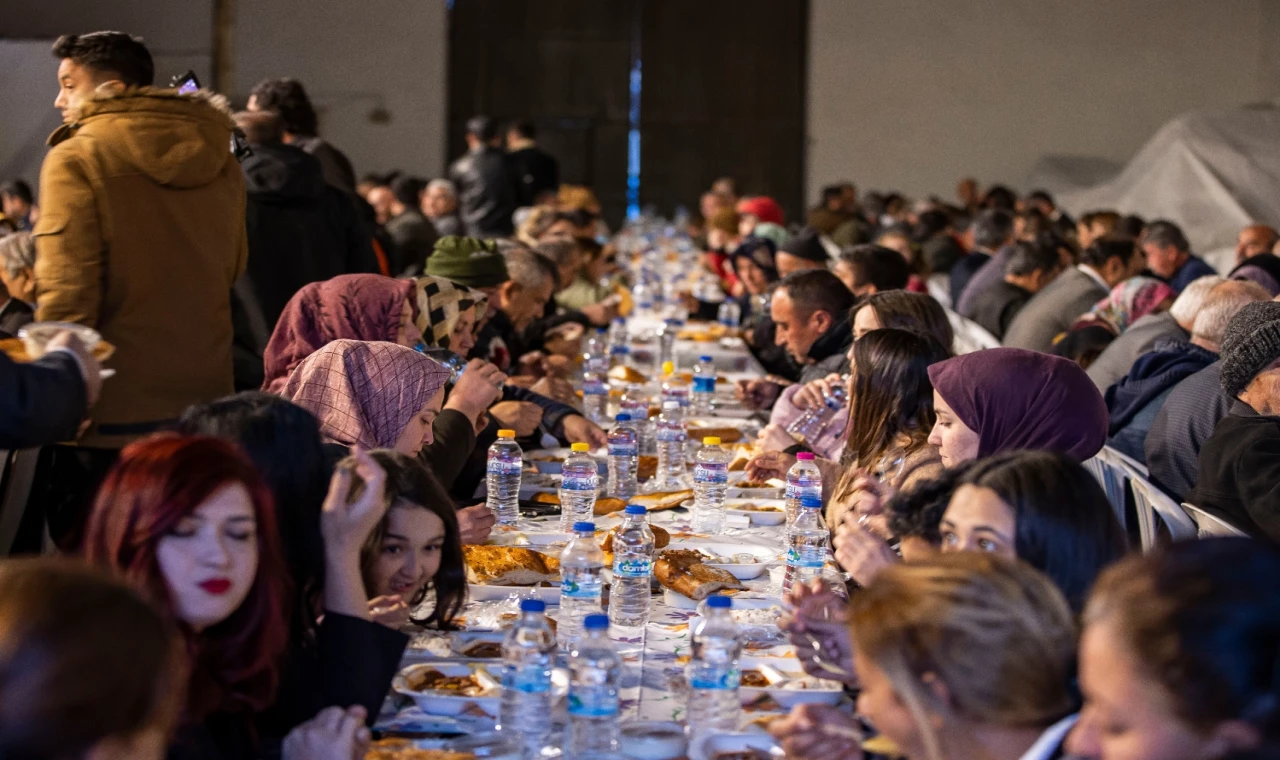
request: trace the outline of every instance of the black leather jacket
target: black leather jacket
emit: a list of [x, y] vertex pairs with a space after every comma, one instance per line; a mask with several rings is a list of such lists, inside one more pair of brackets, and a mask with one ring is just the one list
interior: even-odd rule
[[512, 235], [514, 231], [512, 216], [517, 207], [517, 193], [516, 184], [505, 154], [496, 148], [485, 146], [469, 152], [453, 164], [450, 170], [450, 177], [458, 189], [459, 212], [469, 236], [488, 238]]

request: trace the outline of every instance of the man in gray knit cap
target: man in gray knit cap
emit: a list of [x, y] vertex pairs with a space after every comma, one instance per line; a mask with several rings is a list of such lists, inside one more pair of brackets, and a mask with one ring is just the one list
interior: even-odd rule
[[1226, 394], [1236, 400], [1229, 414], [1221, 420], [1201, 451], [1199, 479], [1188, 501], [1218, 516], [1253, 536], [1280, 543], [1280, 303], [1268, 301], [1248, 304], [1231, 320], [1223, 337], [1221, 356], [1222, 387]]

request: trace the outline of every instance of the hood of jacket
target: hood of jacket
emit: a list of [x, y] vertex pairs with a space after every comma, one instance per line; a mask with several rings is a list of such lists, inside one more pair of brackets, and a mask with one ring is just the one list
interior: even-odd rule
[[814, 363], [820, 363], [834, 355], [845, 355], [853, 341], [850, 319], [846, 315], [833, 323], [831, 327], [818, 338], [809, 349], [808, 356]]
[[202, 91], [184, 95], [175, 90], [145, 87], [128, 89], [118, 94], [104, 94], [81, 103], [72, 115], [72, 121], [59, 127], [49, 138], [49, 145], [53, 146], [75, 137], [110, 137], [100, 142], [104, 150], [111, 150], [120, 162], [133, 167], [160, 185], [178, 188], [202, 187], [215, 180], [234, 157], [229, 148], [234, 126], [224, 97]]
[[1173, 385], [1217, 361], [1218, 354], [1183, 340], [1169, 339], [1158, 341], [1152, 351], [1142, 356], [1137, 360], [1127, 376], [1106, 390], [1105, 401], [1110, 414], [1109, 435], [1113, 435], [1127, 425], [1147, 404]]
[[246, 157], [241, 164], [244, 173], [247, 193], [256, 201], [271, 203], [284, 203], [301, 200], [308, 201], [317, 199], [324, 193], [326, 186], [322, 168], [318, 159], [297, 147], [283, 144], [252, 145], [252, 155]]

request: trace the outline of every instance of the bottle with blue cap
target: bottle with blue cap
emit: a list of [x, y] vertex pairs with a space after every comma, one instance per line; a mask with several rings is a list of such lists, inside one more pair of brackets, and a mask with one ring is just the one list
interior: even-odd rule
[[716, 369], [712, 357], [708, 355], [702, 355], [694, 367], [692, 386], [692, 407], [694, 415], [703, 416], [708, 416], [712, 413], [716, 384]]
[[808, 584], [811, 580], [821, 577], [826, 558], [829, 534], [822, 518], [822, 503], [819, 497], [807, 494], [801, 497], [799, 512], [790, 530], [783, 586], [784, 594], [789, 593], [796, 584]]
[[717, 595], [708, 598], [701, 619], [695, 624], [691, 634], [692, 645], [691, 658], [685, 670], [690, 692], [687, 713], [687, 722], [694, 735], [738, 730], [741, 717], [741, 706], [739, 701], [741, 642], [738, 627], [731, 614], [732, 603], [729, 597]]
[[610, 363], [610, 369], [619, 366], [629, 366], [630, 360], [629, 338], [626, 323], [623, 318], [619, 317], [614, 319], [609, 329], [608, 336]]
[[651, 583], [655, 546], [655, 537], [647, 522], [647, 509], [638, 505], [630, 505], [625, 508], [623, 521], [613, 538], [613, 579], [610, 596], [609, 619], [615, 626], [632, 628], [644, 627], [648, 621], [651, 596]]
[[602, 603], [604, 555], [595, 538], [595, 523], [582, 521], [573, 525], [574, 536], [561, 555], [561, 609], [557, 629], [557, 638], [561, 647], [567, 651], [582, 636], [584, 621], [587, 615], [603, 612]]
[[609, 361], [605, 328], [598, 328], [588, 337], [583, 357], [583, 380], [582, 385], [584, 414], [592, 423], [601, 424], [604, 420], [608, 397], [607, 376]]
[[586, 758], [613, 752], [616, 748], [620, 708], [619, 687], [622, 663], [614, 644], [608, 637], [609, 620], [604, 614], [591, 614], [584, 619], [584, 634], [570, 652], [569, 662], [570, 680], [567, 708], [569, 719], [569, 736], [567, 756], [571, 758]]
[[552, 689], [551, 679], [556, 647], [555, 637], [545, 615], [545, 603], [535, 599], [525, 599], [520, 602], [520, 618], [504, 637], [503, 652], [502, 692], [498, 731], [518, 736], [527, 757], [536, 757], [548, 742], [552, 729]]
[[607, 435], [609, 496], [629, 501], [635, 495], [638, 489], [637, 477], [639, 456], [639, 436], [632, 424], [632, 419], [630, 413], [619, 413], [615, 419], [615, 426]]

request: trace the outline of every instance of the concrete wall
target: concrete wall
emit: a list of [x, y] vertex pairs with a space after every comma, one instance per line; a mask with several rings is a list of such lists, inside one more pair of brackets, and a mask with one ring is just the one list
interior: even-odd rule
[[828, 0], [811, 0], [807, 181], [811, 201], [822, 185], [847, 177], [863, 188], [897, 189], [919, 197], [932, 193], [951, 197], [960, 176], [1021, 186], [1037, 161], [1046, 154], [1076, 154], [1124, 162], [1168, 119], [1189, 109], [1245, 103], [1274, 95], [1279, 67], [1265, 42], [1274, 39], [1277, 13], [1274, 0]]

